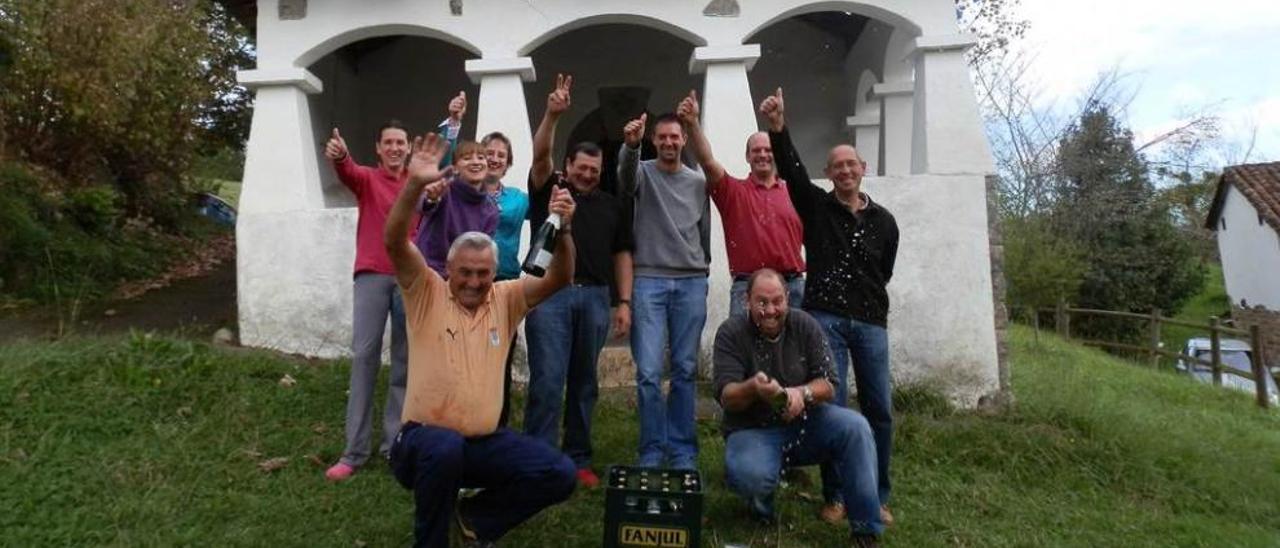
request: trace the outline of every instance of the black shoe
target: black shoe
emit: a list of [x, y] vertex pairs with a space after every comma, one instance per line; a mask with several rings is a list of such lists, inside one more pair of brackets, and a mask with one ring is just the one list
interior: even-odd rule
[[879, 548], [880, 545], [876, 536], [863, 534], [855, 534], [851, 536], [851, 546], [855, 548]]

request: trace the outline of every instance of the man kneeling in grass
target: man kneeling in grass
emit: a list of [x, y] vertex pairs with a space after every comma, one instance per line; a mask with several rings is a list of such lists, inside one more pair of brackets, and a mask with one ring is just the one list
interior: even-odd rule
[[828, 403], [833, 395], [831, 359], [821, 325], [804, 311], [789, 308], [786, 280], [775, 270], [761, 269], [750, 275], [746, 290], [748, 315], [733, 315], [718, 328], [713, 355], [715, 389], [724, 410], [722, 428], [726, 437], [725, 464], [728, 486], [746, 499], [754, 518], [773, 521], [773, 499], [783, 467], [832, 463], [840, 485], [824, 485], [824, 489], [838, 489], [847, 507], [854, 546], [877, 546], [877, 536], [883, 532], [877, 491], [875, 443], [867, 420], [855, 411]]
[[[447, 547], [450, 522], [455, 516], [465, 539], [477, 545], [488, 545], [544, 508], [567, 499], [575, 487], [575, 466], [570, 459], [542, 442], [497, 426], [504, 398], [504, 362], [517, 326], [530, 309], [567, 284], [574, 270], [574, 249], [570, 225], [575, 205], [567, 190], [555, 189], [548, 208], [563, 219], [553, 259], [544, 278], [527, 278], [495, 283], [498, 249], [488, 234], [466, 232], [453, 241], [446, 258], [447, 282], [427, 265], [418, 249], [408, 240], [411, 216], [420, 196], [436, 199], [445, 191], [445, 179], [438, 166], [446, 144], [435, 134], [414, 140], [409, 177], [388, 218], [383, 239], [404, 298], [409, 348], [408, 375], [402, 427], [390, 451], [391, 467], [398, 482], [415, 493], [415, 546]], [[458, 502], [458, 488], [484, 488], [479, 495]]]

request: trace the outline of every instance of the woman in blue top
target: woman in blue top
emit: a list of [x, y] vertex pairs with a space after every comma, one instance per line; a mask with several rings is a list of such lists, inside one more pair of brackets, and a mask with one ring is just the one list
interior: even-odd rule
[[[502, 184], [502, 180], [511, 165], [512, 153], [510, 140], [500, 132], [492, 132], [483, 137], [481, 144], [484, 148], [489, 169], [489, 177], [485, 184], [485, 191], [499, 210], [499, 222], [494, 238], [498, 246], [499, 254], [497, 281], [517, 279], [521, 273], [519, 255], [521, 233], [529, 206], [528, 196], [523, 190]], [[507, 353], [503, 407], [500, 415], [499, 424], [505, 426], [508, 419], [512, 361], [517, 337], [512, 337], [512, 348]]]

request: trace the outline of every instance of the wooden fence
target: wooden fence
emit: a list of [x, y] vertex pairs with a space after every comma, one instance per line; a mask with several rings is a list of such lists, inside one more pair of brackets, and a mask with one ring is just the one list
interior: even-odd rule
[[[1060, 302], [1056, 308], [1040, 310], [1046, 313], [1053, 312], [1056, 332], [1064, 338], [1071, 339], [1071, 316], [1096, 316], [1146, 321], [1148, 326], [1147, 343], [1143, 345], [1087, 339], [1074, 339], [1081, 343], [1090, 346], [1130, 351], [1147, 355], [1152, 368], [1157, 367], [1160, 357], [1179, 359], [1190, 364], [1202, 364], [1211, 367], [1213, 384], [1221, 387], [1224, 373], [1235, 375], [1254, 381], [1256, 401], [1260, 407], [1267, 408], [1271, 403], [1264, 378], [1270, 375], [1266, 363], [1266, 354], [1259, 328], [1255, 325], [1246, 330], [1223, 326], [1218, 317], [1211, 317], [1206, 325], [1163, 317], [1158, 309], [1149, 314], [1070, 307]], [[1161, 345], [1161, 325], [1175, 325], [1205, 330], [1209, 333], [1210, 345], [1210, 360], [1163, 349]], [[1248, 373], [1223, 366], [1220, 344], [1223, 335], [1249, 338], [1252, 354], [1251, 359], [1252, 371]], [[1039, 314], [1033, 314], [1035, 326], [1039, 330]]]

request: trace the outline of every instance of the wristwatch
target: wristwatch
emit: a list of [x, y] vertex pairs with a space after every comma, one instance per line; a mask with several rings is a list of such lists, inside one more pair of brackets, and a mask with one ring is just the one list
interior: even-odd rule
[[803, 401], [806, 406], [810, 405], [814, 403], [814, 393], [808, 385], [804, 385], [802, 388]]

